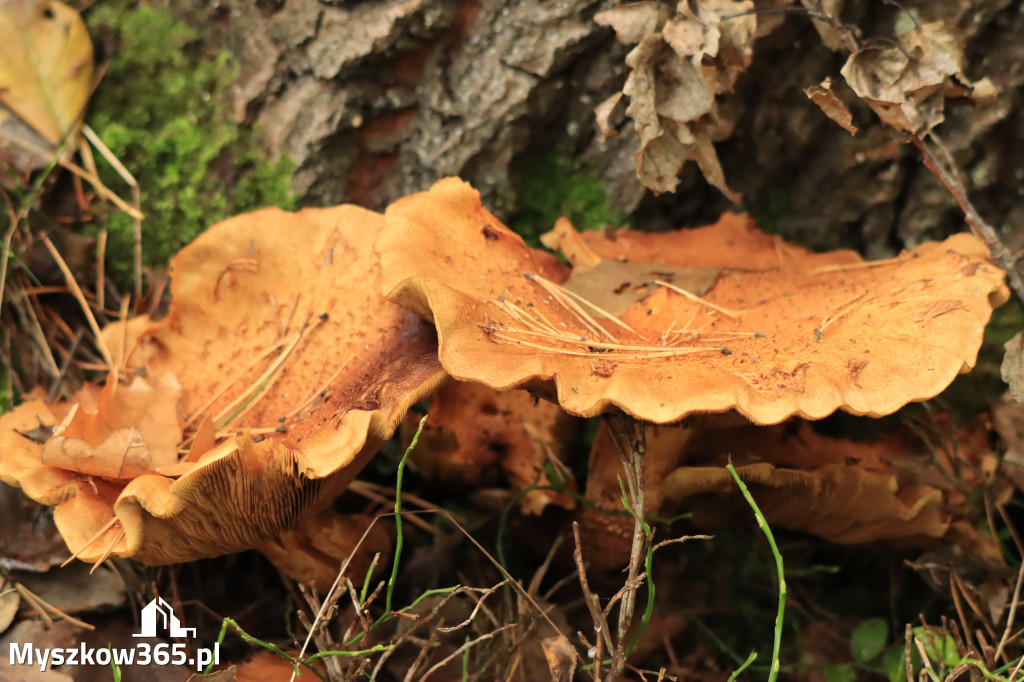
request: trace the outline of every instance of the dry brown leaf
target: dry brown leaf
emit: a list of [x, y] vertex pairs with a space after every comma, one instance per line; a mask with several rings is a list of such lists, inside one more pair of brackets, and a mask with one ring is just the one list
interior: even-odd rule
[[[946, 91], [963, 83], [970, 89], [972, 84], [963, 74], [964, 59], [962, 39], [941, 21], [914, 27], [898, 36], [899, 45], [872, 46], [851, 55], [840, 72], [855, 93], [866, 101], [885, 124], [919, 137], [942, 122]], [[979, 100], [991, 97], [991, 83], [978, 82]]]
[[857, 134], [858, 128], [852, 124], [852, 115], [847, 107], [835, 94], [832, 90], [831, 80], [826, 78], [821, 84], [809, 87], [804, 90], [805, 94], [832, 120], [853, 135]]
[[610, 260], [601, 260], [596, 266], [583, 272], [576, 272], [563, 284], [565, 288], [583, 297], [614, 315], [620, 316], [632, 305], [650, 295], [659, 286], [651, 283], [655, 280], [666, 281], [683, 288], [696, 295], [703, 295], [713, 287], [721, 270], [717, 268], [695, 266], [691, 267]]
[[[468, 382], [451, 382], [434, 395], [422, 435], [412, 456], [421, 472], [452, 487], [477, 488], [496, 484], [497, 469], [502, 470], [514, 491], [522, 491], [531, 486], [547, 487], [553, 485], [545, 473], [546, 466], [556, 466], [567, 480], [572, 478], [561, 461], [563, 445], [573, 427], [573, 420], [555, 405], [535, 398], [525, 391], [499, 392], [482, 385]], [[540, 489], [530, 491], [521, 500], [520, 505], [526, 514], [540, 514], [549, 503], [570, 509], [576, 505], [573, 497], [555, 490]]]
[[992, 415], [994, 428], [1002, 440], [1005, 449], [1001, 464], [1001, 471], [1013, 484], [1020, 491], [1024, 491], [1024, 404], [1015, 399], [1011, 394], [1005, 394], [999, 404], [994, 407]]
[[671, 7], [658, 2], [637, 2], [620, 5], [608, 10], [597, 13], [593, 18], [598, 24], [611, 27], [616, 33], [617, 39], [624, 44], [632, 44], [638, 42], [644, 37], [661, 29], [666, 21], [673, 13]]
[[541, 243], [548, 248], [559, 252], [564, 255], [572, 267], [573, 274], [578, 275], [600, 264], [603, 259], [592, 250], [574, 228], [569, 220], [561, 216], [556, 222], [552, 230], [539, 236]]
[[[316, 682], [321, 678], [314, 672], [303, 666], [299, 666], [299, 672], [293, 677], [293, 667], [291, 663], [274, 652], [263, 652], [234, 668], [235, 678], [213, 680], [206, 678], [196, 678], [195, 682], [201, 682], [205, 679], [211, 682], [280, 682], [284, 680], [294, 680], [294, 682]], [[291, 651], [290, 655], [297, 656], [298, 651]]]
[[0, 484], [0, 567], [8, 571], [15, 570], [43, 572], [64, 562], [69, 554], [62, 538], [54, 525], [50, 511], [29, 499], [20, 490]]
[[[751, 0], [708, 0], [692, 6], [681, 2], [676, 13], [661, 3], [647, 2], [624, 5], [595, 15], [596, 22], [614, 27], [620, 43], [637, 46], [625, 57], [630, 71], [621, 93], [631, 98], [626, 114], [634, 120], [635, 129], [640, 139], [640, 149], [636, 154], [637, 176], [644, 185], [657, 192], [673, 191], [678, 183], [677, 176], [686, 161], [695, 160], [708, 181], [736, 203], [741, 199], [727, 185], [712, 142], [728, 136], [732, 126], [720, 113], [715, 98], [732, 91], [739, 74], [749, 65], [756, 22], [754, 14], [743, 14], [754, 7]], [[615, 133], [609, 126], [608, 117], [620, 97], [616, 94], [598, 106], [595, 112], [602, 137]]]
[[672, 423], [692, 413], [736, 410], [756, 423], [776, 423], [794, 415], [819, 419], [840, 408], [856, 414], [887, 415], [908, 402], [933, 397], [974, 362], [991, 309], [1008, 298], [1001, 271], [989, 263], [984, 245], [967, 233], [939, 243], [929, 243], [888, 262], [865, 263], [852, 251], [814, 254], [757, 231], [749, 219], [729, 214], [713, 227], [657, 234], [622, 231], [581, 235], [593, 251], [605, 259], [724, 268], [713, 289], [698, 301], [663, 286], [613, 322], [590, 309], [588, 322], [532, 274], [538, 272], [537, 254], [481, 207], [478, 194], [459, 179], [439, 181], [431, 191], [406, 198], [390, 206], [377, 248], [384, 268], [383, 287], [389, 298], [435, 322], [439, 331], [441, 364], [458, 380], [480, 382], [497, 389], [524, 388], [556, 400], [572, 415], [591, 416], [617, 408], [647, 423]]
[[[155, 323], [142, 318], [104, 330], [119, 364], [150, 377], [175, 376], [182, 389], [178, 407], [187, 416], [185, 433], [203, 445], [192, 448], [188, 461], [169, 465], [166, 475], [146, 473], [127, 482], [42, 464], [42, 445], [18, 433], [62, 422], [57, 413], [38, 401], [28, 402], [0, 418], [0, 477], [43, 504], [57, 505], [54, 518], [70, 549], [88, 562], [111, 554], [154, 564], [173, 563], [248, 549], [295, 525], [306, 514], [319, 510], [344, 489], [379, 446], [397, 427], [409, 406], [431, 392], [447, 377], [437, 361], [435, 331], [416, 317], [383, 300], [378, 291], [379, 266], [371, 249], [383, 218], [354, 206], [286, 213], [272, 208], [236, 217], [213, 226], [172, 259], [172, 301], [167, 317]], [[216, 444], [200, 453], [197, 448], [210, 446], [209, 426], [199, 427], [210, 414], [218, 431]], [[80, 435], [95, 434], [75, 414], [67, 425], [82, 424]], [[110, 418], [97, 416], [92, 421], [111, 425]], [[139, 420], [152, 419], [152, 404]]]
[[564, 635], [542, 638], [541, 644], [545, 658], [547, 662], [552, 682], [571, 682], [575, 673], [577, 657], [577, 652]]

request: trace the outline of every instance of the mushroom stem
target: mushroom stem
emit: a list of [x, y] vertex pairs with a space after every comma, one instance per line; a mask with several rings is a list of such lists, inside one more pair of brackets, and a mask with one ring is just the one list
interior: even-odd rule
[[646, 448], [646, 433], [645, 424], [622, 412], [616, 412], [606, 416], [611, 437], [622, 458], [625, 474], [625, 493], [634, 515], [634, 530], [626, 583], [627, 588], [623, 593], [620, 605], [615, 653], [608, 679], [617, 679], [625, 660], [623, 653], [627, 642], [627, 634], [634, 615], [637, 579], [641, 572], [650, 539], [644, 516], [646, 510], [644, 468], [644, 456]]

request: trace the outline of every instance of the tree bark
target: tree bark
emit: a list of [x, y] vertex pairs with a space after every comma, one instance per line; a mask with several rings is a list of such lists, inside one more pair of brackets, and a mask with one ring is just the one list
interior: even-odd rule
[[[614, 4], [605, 0], [401, 0], [313, 2], [309, 0], [263, 0], [254, 8], [241, 0], [223, 0], [215, 11], [197, 2], [189, 16], [215, 28], [217, 42], [231, 50], [243, 64], [231, 105], [238, 121], [256, 121], [264, 128], [271, 149], [296, 160], [295, 186], [307, 206], [352, 202], [378, 209], [447, 175], [459, 175], [481, 190], [485, 203], [505, 219], [516, 211], [522, 160], [551, 149], [570, 156], [606, 181], [609, 200], [639, 229], [659, 229], [712, 222], [723, 210], [747, 210], [765, 227], [813, 248], [851, 247], [877, 258], [967, 228], [955, 202], [922, 163], [914, 147], [901, 142], [865, 107], [854, 107], [855, 138], [826, 118], [802, 91], [828, 77], [836, 81], [845, 57], [825, 48], [810, 19], [798, 12], [761, 14], [753, 61], [724, 106], [736, 108], [738, 122], [730, 138], [716, 144], [728, 184], [744, 196], [739, 208], [706, 183], [692, 162], [684, 168], [678, 191], [656, 197], [636, 180], [633, 153], [640, 147], [630, 121], [619, 114], [619, 135], [599, 143], [592, 109], [618, 90], [626, 77], [625, 49], [592, 16]], [[990, 77], [1000, 93], [994, 102], [946, 101], [946, 121], [937, 129], [966, 173], [965, 184], [981, 215], [998, 229], [1012, 251], [1024, 247], [1024, 40], [1024, 15], [1021, 0], [919, 0], [904, 4], [921, 22], [940, 21], [957, 29], [965, 43], [970, 78]], [[848, 0], [840, 15], [843, 22], [858, 27], [864, 40], [891, 40], [897, 8], [876, 0]]]

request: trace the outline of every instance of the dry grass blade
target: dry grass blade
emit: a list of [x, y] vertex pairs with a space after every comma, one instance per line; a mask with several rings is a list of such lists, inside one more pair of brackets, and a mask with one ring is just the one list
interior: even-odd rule
[[62, 569], [70, 563], [94, 544], [108, 531], [112, 529], [116, 525], [120, 523], [116, 516], [110, 519], [107, 523], [96, 532], [93, 537], [68, 559], [61, 564]]
[[103, 336], [98, 323], [82, 291], [66, 263], [47, 235], [43, 234], [41, 238], [62, 273], [69, 288], [79, 304], [94, 334], [94, 341], [109, 369], [114, 367], [112, 356]]
[[[327, 615], [331, 605], [335, 603], [334, 597], [354, 556], [378, 521], [389, 514], [383, 514], [376, 517], [370, 522], [339, 569], [338, 573], [313, 621], [301, 648], [296, 658], [302, 660], [315, 633]], [[294, 670], [288, 682], [294, 682], [298, 670]]]
[[[132, 192], [132, 206], [135, 210], [129, 213], [134, 220], [133, 229], [134, 243], [133, 258], [135, 301], [142, 301], [142, 243], [141, 224], [143, 217], [141, 210], [141, 195], [139, 185], [132, 174], [100, 139], [87, 124], [82, 126], [82, 132], [87, 141], [100, 152], [101, 156], [113, 167], [118, 174], [129, 186]], [[98, 178], [94, 164], [89, 170]], [[88, 146], [82, 149], [87, 150]]]
[[53, 614], [59, 618], [72, 624], [87, 630], [95, 630], [95, 627], [68, 614], [47, 602], [20, 583], [11, 581], [15, 589], [24, 600], [30, 604], [36, 611], [39, 616], [45, 620], [48, 624], [52, 624], [53, 621], [49, 614]]
[[489, 632], [483, 634], [474, 639], [464, 643], [464, 644], [430, 668], [419, 678], [421, 682], [425, 680], [437, 670], [441, 668], [449, 662], [453, 660], [471, 647], [481, 642], [492, 638], [504, 631], [517, 626], [517, 623], [509, 623]]
[[492, 594], [505, 585], [510, 581], [506, 579], [489, 588], [466, 588], [466, 592], [480, 592], [482, 593], [477, 601], [476, 605], [468, 617], [463, 621], [455, 626], [447, 627], [438, 627], [438, 630], [444, 633], [450, 633], [468, 626], [476, 617], [478, 613], [482, 608], [487, 597]]

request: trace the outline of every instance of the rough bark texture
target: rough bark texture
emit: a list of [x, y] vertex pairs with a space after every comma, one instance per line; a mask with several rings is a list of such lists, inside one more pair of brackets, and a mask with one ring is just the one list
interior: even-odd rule
[[[437, 178], [458, 174], [482, 190], [486, 203], [504, 218], [517, 209], [517, 173], [523, 159], [551, 148], [576, 158], [606, 180], [610, 202], [644, 230], [705, 223], [733, 206], [688, 163], [677, 192], [655, 197], [636, 180], [633, 154], [639, 143], [619, 106], [619, 136], [597, 142], [593, 108], [621, 87], [626, 74], [624, 55], [611, 30], [594, 23], [593, 14], [614, 4], [605, 0], [396, 0], [360, 1], [261, 0], [255, 8], [242, 0], [223, 0], [215, 11], [198, 2], [190, 17], [215, 27], [218, 41], [236, 54], [244, 66], [232, 97], [237, 120], [257, 120], [266, 130], [272, 149], [296, 160], [295, 186], [307, 206], [351, 201], [378, 210], [397, 197], [427, 188]], [[815, 248], [850, 246], [876, 257], [966, 228], [959, 211], [910, 146], [899, 142], [865, 106], [852, 111], [860, 132], [854, 138], [825, 117], [801, 90], [831, 76], [835, 81], [845, 58], [826, 48], [807, 16], [763, 13], [758, 27], [779, 26], [756, 42], [753, 61], [727, 105], [740, 108], [733, 137], [717, 145], [727, 180], [763, 226]], [[1003, 231], [1011, 249], [1024, 247], [1024, 25], [1024, 7], [1020, 0], [919, 0], [905, 3], [923, 22], [939, 20], [958, 28], [966, 43], [968, 77], [989, 76], [1001, 93], [991, 104], [947, 101], [946, 120], [937, 130], [966, 172], [965, 182], [982, 215]], [[866, 39], [891, 37], [896, 9], [880, 0], [848, 0], [841, 20], [859, 28]]]

